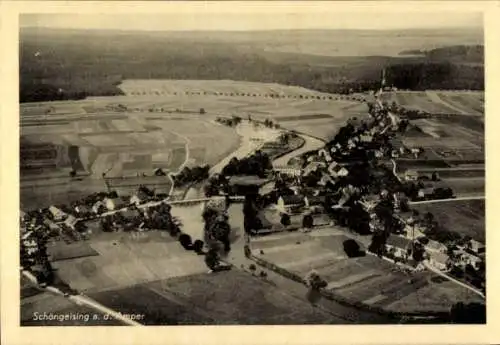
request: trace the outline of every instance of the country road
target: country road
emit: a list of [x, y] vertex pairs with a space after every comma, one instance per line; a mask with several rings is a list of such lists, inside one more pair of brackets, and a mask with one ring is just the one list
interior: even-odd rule
[[305, 144], [300, 148], [289, 153], [273, 161], [273, 167], [281, 167], [286, 166], [290, 159], [291, 159], [312, 150], [318, 150], [324, 147], [325, 144], [326, 143], [318, 139], [302, 134], [297, 134], [305, 140]]
[[412, 202], [409, 202], [410, 205], [426, 204], [433, 203], [451, 202], [456, 201], [478, 200], [482, 200], [485, 199], [485, 198], [484, 194], [480, 196], [466, 196], [453, 198], [445, 199], [428, 200]]
[[459, 281], [456, 279], [433, 267], [429, 262], [425, 260], [423, 263], [426, 268], [436, 274], [443, 277], [448, 280], [471, 291], [480, 296], [484, 299], [486, 298], [484, 294], [480, 291], [464, 283]]

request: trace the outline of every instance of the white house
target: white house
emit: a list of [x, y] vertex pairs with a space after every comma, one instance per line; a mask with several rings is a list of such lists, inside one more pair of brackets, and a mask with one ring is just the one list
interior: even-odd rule
[[432, 252], [434, 253], [430, 253], [429, 262], [431, 265], [440, 270], [443, 271], [447, 270], [447, 264], [449, 260], [449, 256], [444, 253], [438, 252]]
[[479, 255], [480, 254], [484, 254], [485, 252], [485, 246], [484, 244], [473, 239], [471, 239], [469, 243], [470, 243], [470, 249], [475, 253]]
[[404, 176], [407, 181], [414, 181], [418, 180], [419, 174], [416, 170], [408, 169], [406, 171]]
[[68, 215], [66, 213], [54, 206], [50, 206], [49, 209], [48, 209], [52, 216], [55, 221], [61, 221], [67, 218]]
[[124, 208], [129, 205], [129, 200], [122, 198], [105, 198], [104, 200], [104, 204], [107, 209], [107, 210], [111, 211], [120, 209]]
[[301, 175], [302, 173], [303, 172], [299, 169], [291, 168], [275, 168], [274, 170], [279, 173], [284, 175], [296, 177]]
[[277, 202], [276, 207], [279, 211], [286, 213], [295, 213], [299, 211], [305, 206], [305, 202], [304, 198], [298, 195], [282, 195], [284, 196], [280, 196]]

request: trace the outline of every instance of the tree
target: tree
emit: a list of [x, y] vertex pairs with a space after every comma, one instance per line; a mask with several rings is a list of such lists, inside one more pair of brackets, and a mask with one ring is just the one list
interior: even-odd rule
[[193, 248], [192, 239], [190, 235], [188, 234], [184, 234], [184, 233], [179, 236], [179, 241], [183, 248], [187, 250], [192, 250]]
[[280, 222], [284, 227], [288, 227], [291, 223], [290, 216], [288, 214], [284, 213], [281, 216]]
[[306, 229], [310, 229], [313, 227], [314, 223], [314, 222], [313, 218], [311, 214], [305, 214], [302, 221], [302, 227]]
[[205, 109], [204, 108], [200, 108], [199, 113], [202, 115], [206, 113]]

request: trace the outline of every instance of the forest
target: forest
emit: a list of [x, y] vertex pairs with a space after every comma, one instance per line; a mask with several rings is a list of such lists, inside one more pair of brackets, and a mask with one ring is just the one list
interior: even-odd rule
[[225, 79], [245, 81], [278, 83], [286, 85], [293, 85], [330, 93], [344, 93], [372, 90], [380, 85], [382, 69], [387, 68], [387, 84], [403, 89], [421, 90], [426, 89], [461, 89], [484, 90], [484, 52], [481, 46], [468, 47], [458, 46], [439, 48], [417, 57], [365, 56], [318, 56], [305, 53], [270, 53], [258, 47], [242, 48], [242, 42], [192, 39], [155, 35], [108, 32], [91, 33], [59, 30], [20, 31], [20, 102], [28, 102], [72, 99], [80, 99], [90, 96], [106, 96], [123, 94], [117, 86], [123, 79]]

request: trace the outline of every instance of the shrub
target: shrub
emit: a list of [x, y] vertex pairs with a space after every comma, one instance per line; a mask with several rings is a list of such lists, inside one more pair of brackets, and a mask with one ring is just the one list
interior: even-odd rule
[[193, 248], [192, 239], [190, 235], [184, 233], [179, 236], [179, 241], [183, 248], [187, 250], [192, 250]]

